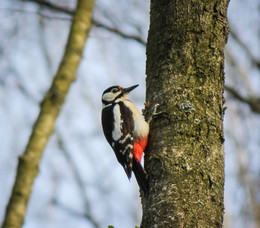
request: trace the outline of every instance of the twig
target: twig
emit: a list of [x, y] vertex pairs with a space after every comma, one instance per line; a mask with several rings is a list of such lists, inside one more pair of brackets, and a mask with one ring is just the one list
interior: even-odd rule
[[76, 78], [76, 74], [90, 28], [92, 12], [94, 7], [94, 0], [78, 0], [77, 8], [72, 22], [64, 55], [48, 92], [43, 99], [40, 112], [37, 119], [34, 124], [31, 135], [24, 152], [19, 158], [18, 169], [17, 167], [16, 177], [12, 192], [7, 206], [2, 228], [20, 228], [23, 224], [28, 202], [34, 181], [39, 171], [39, 164], [45, 147], [51, 134], [53, 133], [55, 122], [63, 104], [66, 96], [72, 83]]
[[94, 227], [98, 228], [99, 226], [97, 222], [91, 214], [90, 205], [89, 201], [86, 195], [85, 188], [85, 186], [83, 182], [79, 172], [75, 163], [74, 163], [72, 158], [69, 152], [66, 148], [64, 141], [61, 136], [58, 132], [56, 132], [57, 140], [59, 148], [60, 148], [64, 155], [67, 161], [71, 167], [73, 173], [75, 178], [75, 180], [77, 183], [82, 197], [84, 202], [85, 213], [83, 214], [82, 215], [88, 219], [93, 225]]
[[[121, 37], [127, 39], [133, 40], [144, 46], [146, 45], [146, 42], [140, 37], [136, 35], [134, 35], [128, 34], [122, 31], [117, 28], [112, 27], [94, 19], [92, 19], [92, 24], [97, 27], [100, 28], [104, 29], [112, 33], [116, 34]], [[53, 10], [57, 12], [64, 13], [72, 16], [74, 13], [74, 11], [65, 7], [61, 6], [42, 0], [23, 0], [21, 1], [33, 2], [45, 7], [46, 8], [50, 9], [48, 10]]]
[[52, 200], [53, 204], [54, 204], [58, 206], [69, 213], [75, 216], [82, 217], [86, 218], [89, 222], [90, 221], [95, 228], [99, 228], [100, 227], [94, 220], [92, 221], [93, 218], [89, 216], [89, 215], [85, 213], [81, 213], [65, 205], [64, 205], [55, 198]]
[[71, 17], [69, 18], [62, 17], [50, 16], [40, 12], [31, 11], [19, 9], [11, 8], [0, 8], [0, 11], [10, 11], [11, 13], [16, 12], [26, 14], [32, 14], [40, 16], [47, 19], [54, 20], [71, 21], [72, 21], [72, 18]]
[[22, 0], [20, 1], [29, 2], [33, 2], [45, 7], [51, 10], [52, 10], [62, 13], [68, 14], [72, 16], [74, 14], [74, 10], [72, 10], [68, 8], [54, 4], [50, 2], [47, 2], [43, 0]]
[[253, 64], [257, 66], [259, 69], [260, 67], [260, 60], [257, 60], [252, 54], [249, 48], [239, 37], [230, 26], [230, 34], [234, 39], [240, 46], [241, 47], [243, 48], [246, 53], [250, 58]]
[[144, 46], [146, 45], [146, 42], [139, 37], [140, 36], [134, 35], [133, 35], [125, 33], [122, 31], [116, 28], [112, 27], [109, 26], [97, 21], [93, 19], [92, 22], [94, 26], [95, 24], [95, 26], [106, 30], [110, 32], [118, 35], [123, 38], [127, 39], [134, 40]]
[[235, 98], [240, 101], [249, 105], [252, 111], [257, 113], [260, 114], [260, 97], [256, 98], [246, 98], [241, 95], [233, 88], [226, 85], [225, 87], [226, 91], [227, 91]]
[[233, 54], [232, 51], [227, 48], [226, 47], [225, 53], [225, 57], [227, 62], [230, 67], [234, 69], [234, 71], [238, 74], [239, 78], [241, 78], [243, 85], [247, 90], [247, 91], [251, 91], [252, 89], [252, 87], [250, 82], [249, 79], [248, 81], [249, 77], [247, 70], [243, 68], [243, 67], [238, 61]]

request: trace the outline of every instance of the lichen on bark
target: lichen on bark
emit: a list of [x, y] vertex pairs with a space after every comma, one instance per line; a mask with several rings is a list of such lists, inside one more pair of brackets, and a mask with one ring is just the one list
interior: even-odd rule
[[209, 1], [172, 1], [151, 0], [150, 23], [147, 46], [147, 63], [146, 67], [147, 79], [147, 89], [146, 98], [152, 108], [155, 104], [159, 104], [160, 115], [152, 120], [149, 142], [145, 158], [145, 167], [149, 175], [150, 193], [148, 199], [142, 198], [143, 210], [142, 228], [161, 227], [222, 227], [223, 223], [224, 155], [224, 141], [223, 130], [224, 100], [223, 96], [224, 84], [224, 48], [228, 34], [227, 13], [228, 1], [219, 0]]

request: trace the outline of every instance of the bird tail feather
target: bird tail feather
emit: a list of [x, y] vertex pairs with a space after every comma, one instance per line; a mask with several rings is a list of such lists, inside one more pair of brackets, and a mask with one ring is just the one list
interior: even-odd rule
[[140, 188], [143, 192], [145, 196], [148, 196], [149, 190], [148, 180], [147, 179], [146, 174], [141, 164], [134, 158], [133, 161], [133, 171], [135, 175], [137, 182]]

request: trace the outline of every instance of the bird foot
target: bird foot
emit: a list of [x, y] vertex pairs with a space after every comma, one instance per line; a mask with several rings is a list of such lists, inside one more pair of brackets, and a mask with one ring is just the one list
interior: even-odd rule
[[144, 117], [148, 112], [148, 109], [150, 105], [149, 101], [147, 104], [145, 101], [144, 105], [145, 107], [146, 108], [142, 109], [142, 113]]

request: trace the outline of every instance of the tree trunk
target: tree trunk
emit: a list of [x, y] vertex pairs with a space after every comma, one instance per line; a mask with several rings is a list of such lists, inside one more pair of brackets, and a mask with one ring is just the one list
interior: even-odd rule
[[71, 27], [69, 37], [64, 55], [50, 89], [43, 100], [38, 118], [34, 125], [30, 138], [24, 153], [19, 159], [15, 183], [13, 189], [6, 211], [4, 222], [1, 228], [17, 228], [21, 227], [24, 221], [28, 200], [30, 196], [33, 183], [36, 176], [38, 174], [39, 164], [43, 151], [48, 140], [53, 131], [55, 121], [60, 111], [62, 105], [69, 90], [70, 86], [75, 79], [78, 66], [83, 52], [86, 39], [90, 29], [92, 12], [95, 0], [79, 0], [73, 21]]
[[167, 0], [151, 0], [150, 19], [150, 26], [147, 47], [147, 90], [146, 99], [150, 104], [148, 115], [156, 104], [159, 104], [157, 112], [161, 113], [154, 117], [150, 124], [150, 136], [145, 158], [145, 167], [149, 177], [150, 193], [147, 199], [143, 198], [143, 211], [142, 228], [165, 227], [199, 227], [204, 228], [223, 227], [224, 156], [224, 141], [223, 130], [224, 100], [223, 96], [224, 82], [224, 47], [228, 37], [227, 9], [229, 0], [200, 1], [196, 0], [179, 1]]

